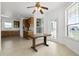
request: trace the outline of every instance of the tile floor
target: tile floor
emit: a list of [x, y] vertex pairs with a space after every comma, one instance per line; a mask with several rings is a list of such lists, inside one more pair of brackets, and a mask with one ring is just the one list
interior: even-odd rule
[[[76, 54], [68, 48], [65, 46], [61, 44], [49, 41], [47, 42], [49, 45], [49, 47], [42, 45], [38, 47], [37, 46], [38, 52], [36, 52], [30, 48], [32, 44], [32, 42], [33, 41], [22, 38], [16, 37], [12, 37], [10, 38], [3, 38], [2, 41], [2, 51], [0, 53], [1, 56], [77, 56], [77, 54]], [[37, 39], [37, 41], [38, 43], [43, 42], [42, 39]]]

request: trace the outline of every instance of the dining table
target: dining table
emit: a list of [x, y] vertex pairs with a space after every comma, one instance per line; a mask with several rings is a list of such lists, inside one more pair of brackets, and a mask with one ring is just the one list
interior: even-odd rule
[[[35, 51], [37, 52], [38, 50], [37, 51], [36, 47], [42, 45], [49, 46], [47, 43], [47, 37], [52, 35], [50, 34], [36, 34], [32, 35], [28, 35], [28, 37], [32, 39], [32, 44], [31, 48]], [[43, 37], [43, 42], [38, 44], [35, 43], [37, 42], [36, 39], [40, 38]]]

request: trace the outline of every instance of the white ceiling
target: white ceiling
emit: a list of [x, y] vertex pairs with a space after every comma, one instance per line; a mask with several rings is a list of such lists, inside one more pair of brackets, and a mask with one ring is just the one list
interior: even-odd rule
[[[29, 16], [32, 15], [32, 12], [34, 8], [29, 8], [29, 9], [26, 7], [30, 6], [34, 6], [36, 4], [33, 2], [2, 2], [1, 5], [1, 13], [3, 16], [17, 18], [24, 18]], [[68, 3], [69, 2], [41, 2], [42, 5], [48, 7], [49, 10], [44, 12], [44, 13], [48, 13], [50, 11], [56, 10], [57, 8], [66, 6]]]

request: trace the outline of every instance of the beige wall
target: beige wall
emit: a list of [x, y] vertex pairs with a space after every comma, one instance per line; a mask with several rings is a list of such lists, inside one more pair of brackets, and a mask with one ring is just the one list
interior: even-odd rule
[[1, 49], [1, 18], [0, 20], [0, 51]]
[[[1, 49], [1, 16], [0, 18], [0, 51]], [[1, 2], [0, 4], [0, 16], [1, 14]]]

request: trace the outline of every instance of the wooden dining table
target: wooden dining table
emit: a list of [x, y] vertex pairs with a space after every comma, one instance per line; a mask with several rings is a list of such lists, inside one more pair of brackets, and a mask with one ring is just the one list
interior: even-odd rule
[[[31, 36], [29, 34], [28, 37], [32, 39], [32, 47], [31, 48], [35, 51], [37, 52], [38, 50], [37, 51], [36, 47], [42, 45], [49, 46], [47, 43], [47, 37], [52, 35], [50, 34], [35, 34]], [[36, 39], [41, 38], [41, 37], [45, 38], [43, 39], [44, 41], [42, 43], [36, 44]]]

